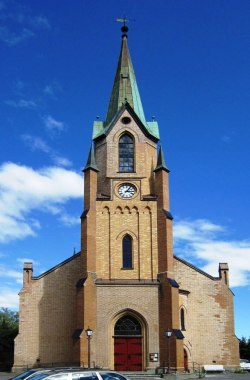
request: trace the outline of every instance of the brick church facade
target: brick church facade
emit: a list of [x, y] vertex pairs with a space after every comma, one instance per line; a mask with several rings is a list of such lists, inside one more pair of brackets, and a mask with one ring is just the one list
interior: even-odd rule
[[[218, 277], [213, 277], [173, 254], [172, 217], [169, 204], [169, 172], [164, 159], [163, 149], [159, 144], [159, 134], [157, 121], [146, 122], [127, 43], [127, 27], [123, 26], [122, 44], [115, 78], [107, 114], [106, 121], [95, 120], [93, 128], [93, 139], [88, 159], [84, 170], [84, 209], [81, 216], [81, 251], [43, 274], [34, 278], [32, 263], [25, 263], [23, 270], [23, 287], [20, 292], [20, 323], [19, 334], [15, 341], [15, 356], [14, 369], [36, 366], [65, 365], [88, 366], [88, 342], [85, 331], [89, 326], [93, 331], [90, 344], [91, 366], [120, 370], [141, 371], [170, 366], [178, 370], [192, 370], [193, 366], [217, 363], [229, 367], [239, 366], [239, 349], [234, 330], [233, 294], [229, 287], [228, 265], [220, 262]], [[169, 328], [172, 337], [167, 338], [165, 332]]]

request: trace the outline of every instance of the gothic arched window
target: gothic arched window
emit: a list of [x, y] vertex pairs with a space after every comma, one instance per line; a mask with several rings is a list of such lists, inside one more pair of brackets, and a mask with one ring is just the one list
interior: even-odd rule
[[131, 269], [132, 267], [132, 239], [130, 235], [125, 235], [125, 236], [122, 241], [122, 253], [123, 269]]
[[130, 315], [125, 315], [116, 322], [114, 330], [115, 335], [121, 336], [132, 335], [141, 335], [141, 326], [138, 320], [133, 317]]
[[181, 330], [185, 331], [185, 313], [184, 308], [181, 308], [180, 313], [180, 314]]
[[119, 141], [119, 171], [122, 172], [134, 172], [134, 143], [133, 139], [129, 134], [125, 133], [121, 137]]

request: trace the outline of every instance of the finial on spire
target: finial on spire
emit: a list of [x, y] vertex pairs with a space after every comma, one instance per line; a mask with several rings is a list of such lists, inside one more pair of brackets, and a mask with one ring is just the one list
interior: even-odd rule
[[127, 37], [127, 33], [129, 29], [128, 28], [126, 24], [129, 20], [124, 16], [123, 18], [117, 18], [116, 21], [119, 22], [123, 23], [123, 26], [121, 28], [122, 34], [123, 32], [122, 37]]

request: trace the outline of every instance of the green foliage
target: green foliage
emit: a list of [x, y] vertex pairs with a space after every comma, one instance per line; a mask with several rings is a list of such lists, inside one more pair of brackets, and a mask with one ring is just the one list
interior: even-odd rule
[[14, 351], [14, 340], [18, 332], [18, 325], [19, 317], [18, 312], [11, 311], [7, 308], [0, 308], [0, 369], [10, 369], [13, 363]]
[[250, 336], [247, 340], [245, 337], [242, 337], [240, 340], [240, 358], [242, 359], [246, 359], [250, 360]]

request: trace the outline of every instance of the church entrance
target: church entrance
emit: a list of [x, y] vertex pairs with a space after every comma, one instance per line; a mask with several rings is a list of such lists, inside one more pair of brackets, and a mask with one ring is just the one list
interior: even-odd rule
[[115, 370], [120, 371], [142, 371], [142, 344], [141, 325], [137, 319], [130, 315], [125, 315], [116, 322], [114, 330], [114, 366]]

